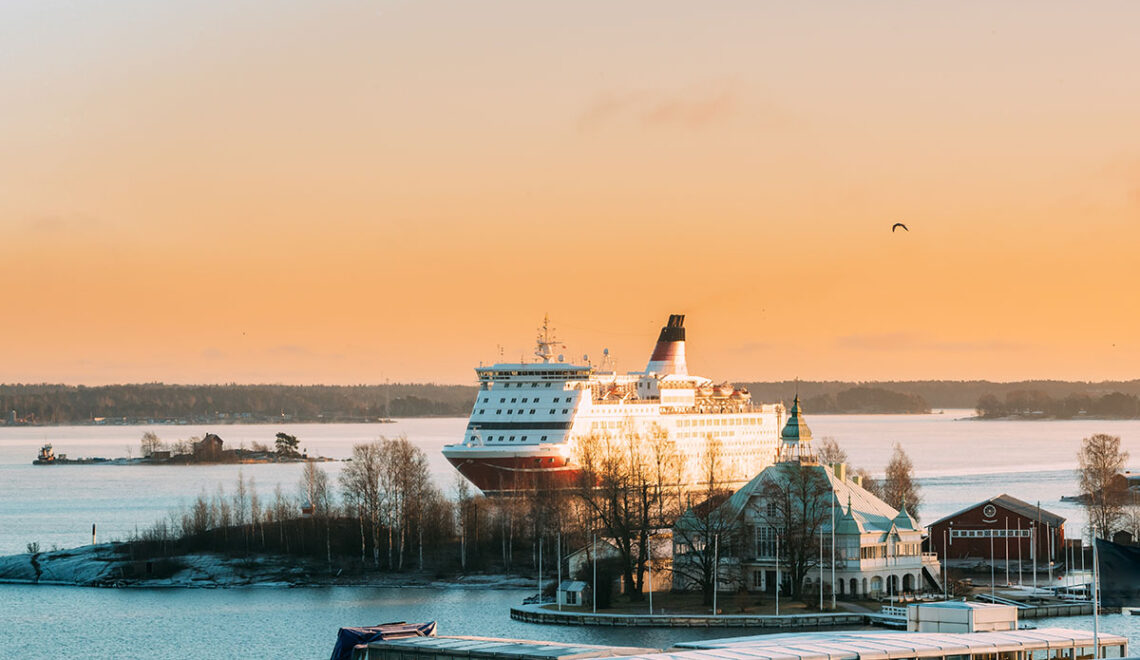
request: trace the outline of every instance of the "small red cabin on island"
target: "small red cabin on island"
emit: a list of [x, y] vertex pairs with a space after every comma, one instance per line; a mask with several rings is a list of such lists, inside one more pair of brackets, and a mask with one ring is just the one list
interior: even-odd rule
[[947, 516], [929, 525], [929, 550], [949, 560], [962, 559], [990, 560], [994, 559], [1030, 562], [1047, 565], [1049, 561], [1062, 559], [1064, 555], [1064, 518], [1041, 508], [1005, 494], [1002, 494]]

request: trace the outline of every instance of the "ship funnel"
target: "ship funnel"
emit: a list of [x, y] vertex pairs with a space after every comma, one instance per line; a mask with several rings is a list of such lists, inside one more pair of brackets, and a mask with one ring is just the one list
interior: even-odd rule
[[685, 340], [684, 315], [673, 314], [662, 329], [657, 343], [646, 369], [646, 373], [656, 373], [660, 375], [688, 375], [685, 353]]

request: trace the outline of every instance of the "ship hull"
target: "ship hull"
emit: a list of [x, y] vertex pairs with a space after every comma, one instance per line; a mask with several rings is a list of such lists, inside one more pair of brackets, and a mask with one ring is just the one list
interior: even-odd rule
[[449, 462], [465, 477], [486, 494], [494, 494], [524, 490], [574, 487], [581, 472], [562, 456], [531, 457], [527, 456], [460, 456], [444, 454]]

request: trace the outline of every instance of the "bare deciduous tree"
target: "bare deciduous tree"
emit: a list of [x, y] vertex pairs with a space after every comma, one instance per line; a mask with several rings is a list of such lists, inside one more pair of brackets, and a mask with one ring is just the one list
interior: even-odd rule
[[661, 478], [665, 478], [667, 444], [659, 437], [647, 437], [626, 426], [617, 436], [593, 435], [578, 440], [577, 449], [580, 468], [577, 495], [601, 533], [614, 544], [618, 553], [620, 572], [626, 590], [632, 600], [643, 599], [644, 581], [651, 532], [654, 528], [652, 516], [665, 489], [658, 488], [655, 451], [661, 451]]
[[722, 448], [720, 440], [710, 434], [706, 439], [705, 447], [698, 460], [700, 468], [700, 489], [690, 492], [690, 496], [697, 498], [697, 502], [689, 506], [674, 525], [674, 544], [676, 548], [672, 572], [683, 580], [696, 585], [701, 590], [704, 605], [712, 605], [713, 590], [717, 588], [719, 559], [730, 554], [730, 548], [739, 530], [738, 520], [733, 516], [725, 515], [719, 506], [732, 494], [724, 482]]
[[154, 453], [162, 449], [162, 443], [157, 434], [152, 431], [146, 431], [142, 436], [140, 443], [141, 455], [148, 458], [152, 457]]
[[914, 518], [919, 519], [919, 511], [922, 501], [919, 487], [914, 478], [914, 472], [913, 465], [909, 457], [902, 448], [900, 444], [896, 443], [892, 456], [886, 468], [881, 494], [882, 500], [895, 509], [902, 509], [904, 502], [907, 510]]
[[824, 472], [827, 468], [814, 463], [784, 462], [774, 466], [766, 472], [772, 476], [764, 484], [762, 492], [764, 507], [760, 512], [760, 519], [776, 531], [780, 545], [780, 563], [789, 582], [794, 599], [802, 599], [804, 579], [819, 563], [819, 541], [823, 526], [832, 514], [832, 491]]
[[327, 474], [315, 461], [309, 460], [304, 464], [300, 486], [302, 494], [313, 509], [313, 517], [322, 520], [329, 517], [332, 507], [332, 495]]
[[825, 436], [819, 440], [816, 451], [819, 462], [825, 465], [833, 465], [847, 463], [849, 459], [846, 451], [842, 449], [834, 438], [829, 436]]
[[1083, 440], [1078, 456], [1079, 462], [1079, 482], [1094, 538], [1108, 538], [1119, 526], [1124, 516], [1124, 506], [1128, 499], [1127, 484], [1121, 473], [1129, 458], [1128, 452], [1122, 451], [1120, 445], [1120, 437], [1103, 434], [1096, 434]]
[[380, 480], [383, 469], [380, 443], [364, 443], [354, 445], [351, 459], [341, 472], [340, 479], [347, 507], [350, 502], [361, 522], [362, 530], [362, 557], [364, 552], [363, 525], [368, 520], [372, 541], [373, 564], [379, 567], [380, 555], [380, 521], [383, 502], [380, 486]]

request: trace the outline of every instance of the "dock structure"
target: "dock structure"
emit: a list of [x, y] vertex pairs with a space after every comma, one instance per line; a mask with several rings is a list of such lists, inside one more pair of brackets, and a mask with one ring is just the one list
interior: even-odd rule
[[1127, 656], [1128, 641], [1126, 637], [1101, 633], [1098, 640], [1100, 652], [1094, 656], [1094, 632], [1059, 628], [969, 633], [877, 632], [855, 631], [764, 635], [677, 643], [674, 652], [637, 656], [641, 660], [712, 660], [720, 652], [726, 660], [900, 660], [921, 658], [927, 660], [1033, 660], [1039, 658], [1091, 659], [1095, 657], [1123, 658]]
[[353, 660], [527, 660], [580, 660], [652, 654], [657, 653], [656, 649], [560, 643], [545, 641], [464, 636], [430, 636], [378, 641], [356, 647], [353, 656]]
[[[1102, 633], [1096, 639], [1093, 632], [1056, 628], [973, 633], [942, 633], [841, 631], [767, 634], [677, 643], [669, 650], [571, 644], [541, 641], [472, 637], [423, 637], [379, 641], [355, 647], [352, 658], [356, 660], [587, 660], [594, 658], [620, 658], [624, 660], [1023, 660], [1091, 660], [1095, 658], [1125, 658], [1128, 654], [1128, 639], [1122, 636]], [[1094, 644], [1100, 647], [1094, 654]]]
[[[870, 625], [906, 629], [908, 624], [908, 610], [917, 606], [883, 606], [879, 612], [826, 612], [783, 615], [737, 614], [658, 614], [598, 613], [575, 611], [557, 611], [541, 605], [523, 605], [510, 608], [510, 617], [515, 620], [532, 623], [575, 626], [705, 628], [758, 628], [788, 631], [803, 631], [858, 627]], [[1017, 619], [1088, 615], [1092, 614], [1092, 602], [1067, 602], [1061, 603], [1017, 606]]]
[[859, 626], [866, 624], [868, 615], [864, 613], [821, 613], [786, 615], [761, 615], [661, 614], [622, 614], [575, 612], [560, 612], [536, 606], [511, 607], [510, 614], [512, 619], [532, 623], [590, 626], [629, 627], [711, 628], [720, 627], [816, 630], [824, 628]]

